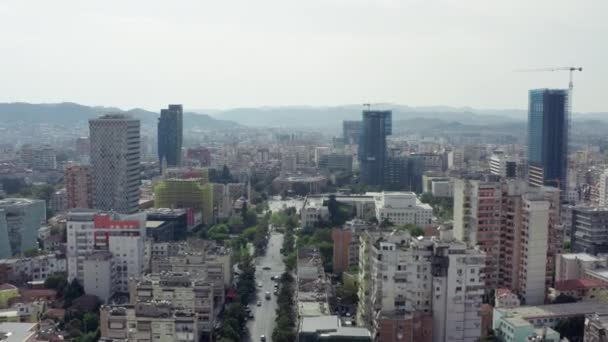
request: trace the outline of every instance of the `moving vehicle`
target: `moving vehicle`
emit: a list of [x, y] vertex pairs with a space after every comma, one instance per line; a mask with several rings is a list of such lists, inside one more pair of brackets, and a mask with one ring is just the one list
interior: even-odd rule
[[265, 294], [265, 298], [268, 300], [272, 299], [271, 298], [271, 294], [268, 290]]
[[261, 269], [266, 270], [271, 270], [271, 267], [267, 266], [265, 266]]
[[261, 335], [260, 337], [260, 341], [263, 342], [267, 341], [266, 340], [266, 339], [265, 335]]
[[259, 307], [260, 305], [261, 307], [261, 301], [258, 301], [256, 305]]

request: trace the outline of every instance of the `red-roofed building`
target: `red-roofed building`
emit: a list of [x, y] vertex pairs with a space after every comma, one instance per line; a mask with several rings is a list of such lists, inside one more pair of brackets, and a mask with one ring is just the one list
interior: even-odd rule
[[555, 288], [560, 294], [564, 294], [580, 300], [584, 298], [588, 298], [591, 299], [595, 297], [595, 293], [603, 290], [604, 289], [608, 289], [608, 284], [598, 280], [594, 279], [573, 279], [569, 280], [561, 281], [555, 284]]
[[56, 298], [57, 294], [57, 291], [52, 289], [20, 289], [21, 300], [25, 302], [31, 302], [41, 300], [49, 302], [53, 302]]

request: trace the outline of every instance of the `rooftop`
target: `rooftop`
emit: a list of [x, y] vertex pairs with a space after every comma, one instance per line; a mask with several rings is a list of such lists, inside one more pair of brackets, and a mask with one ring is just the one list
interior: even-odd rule
[[154, 221], [148, 220], [146, 223], [146, 228], [157, 228], [165, 224], [165, 221]]
[[595, 261], [601, 261], [605, 259], [603, 258], [585, 253], [569, 253], [567, 254], [562, 254], [561, 257], [565, 259], [571, 260], [575, 260], [577, 259], [583, 261], [590, 261], [588, 262]]
[[537, 318], [573, 316], [584, 315], [596, 313], [603, 314], [608, 314], [608, 304], [597, 302], [577, 302], [575, 303], [557, 304], [534, 306], [524, 306], [513, 308], [495, 308], [494, 311], [499, 312], [512, 317], [519, 317], [527, 320]]
[[32, 336], [36, 334], [36, 329], [37, 323], [23, 323], [5, 322], [0, 324], [0, 341], [11, 342], [21, 342], [31, 340]]
[[305, 317], [302, 319], [302, 323], [300, 327], [300, 333], [316, 333], [324, 336], [347, 337], [370, 338], [371, 341], [371, 332], [365, 328], [357, 327], [341, 327], [339, 316], [319, 316], [317, 317]]
[[608, 287], [608, 284], [599, 280], [595, 279], [569, 279], [571, 280], [560, 281], [555, 283], [555, 289], [561, 291], [569, 291], [585, 289], [593, 288], [598, 287]]

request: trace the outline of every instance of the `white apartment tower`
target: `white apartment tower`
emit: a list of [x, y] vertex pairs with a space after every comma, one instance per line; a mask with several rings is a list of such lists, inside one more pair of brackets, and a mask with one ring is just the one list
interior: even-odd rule
[[601, 174], [600, 178], [599, 187], [599, 206], [604, 207], [608, 206], [608, 169], [607, 169]]
[[433, 342], [475, 342], [479, 340], [481, 333], [481, 319], [480, 310], [485, 288], [484, 281], [485, 253], [477, 249], [468, 248], [464, 243], [450, 238], [447, 231], [443, 237], [434, 244], [432, 313], [433, 311]]
[[[68, 213], [67, 224], [67, 243], [68, 277], [70, 281], [75, 278], [82, 284], [89, 284], [91, 288], [95, 288], [97, 293], [129, 292], [128, 281], [129, 277], [139, 277], [143, 271], [146, 263], [144, 256], [144, 242], [146, 234], [146, 214], [124, 215], [105, 213], [96, 210], [84, 209], [76, 209]], [[110, 284], [111, 288], [107, 289], [99, 284], [90, 283], [91, 279], [86, 280], [88, 274], [105, 274], [108, 265], [112, 265], [111, 273], [112, 277]], [[111, 263], [105, 258], [97, 257], [100, 252], [108, 252], [112, 257]], [[97, 278], [101, 283], [106, 280]]]
[[121, 114], [112, 114], [89, 120], [90, 136], [90, 154], [93, 185], [93, 202], [94, 208], [128, 214], [137, 212], [140, 192], [140, 121]]

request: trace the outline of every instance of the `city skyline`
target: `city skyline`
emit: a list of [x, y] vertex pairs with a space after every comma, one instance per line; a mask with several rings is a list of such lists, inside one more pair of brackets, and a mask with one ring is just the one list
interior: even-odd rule
[[[567, 88], [568, 76], [565, 72], [517, 73], [517, 69], [579, 65], [585, 70], [575, 75], [574, 112], [607, 111], [601, 95], [608, 69], [603, 62], [607, 52], [597, 40], [608, 33], [608, 27], [601, 18], [608, 5], [601, 1], [588, 1], [582, 4], [563, 1], [518, 1], [501, 4], [471, 1], [465, 4], [448, 1], [424, 2], [377, 1], [363, 0], [348, 2], [337, 0], [302, 2], [266, 0], [254, 3], [239, 1], [232, 4], [185, 1], [178, 4], [131, 2], [121, 5], [120, 13], [106, 3], [95, 2], [85, 5], [71, 0], [61, 4], [40, 2], [34, 7], [20, 3], [0, 4], [0, 27], [11, 33], [1, 50], [6, 61], [1, 68], [6, 87], [0, 86], [0, 101], [54, 102], [69, 101], [93, 105], [157, 108], [177, 100], [191, 108], [231, 108], [247, 106], [308, 105], [316, 106], [366, 102], [393, 102], [417, 106], [442, 105], [484, 108], [526, 108], [526, 89], [539, 88]], [[32, 86], [31, 75], [36, 75], [36, 87]], [[177, 49], [160, 49], [164, 46], [177, 46]], [[56, 82], [67, 78], [71, 82]]]

